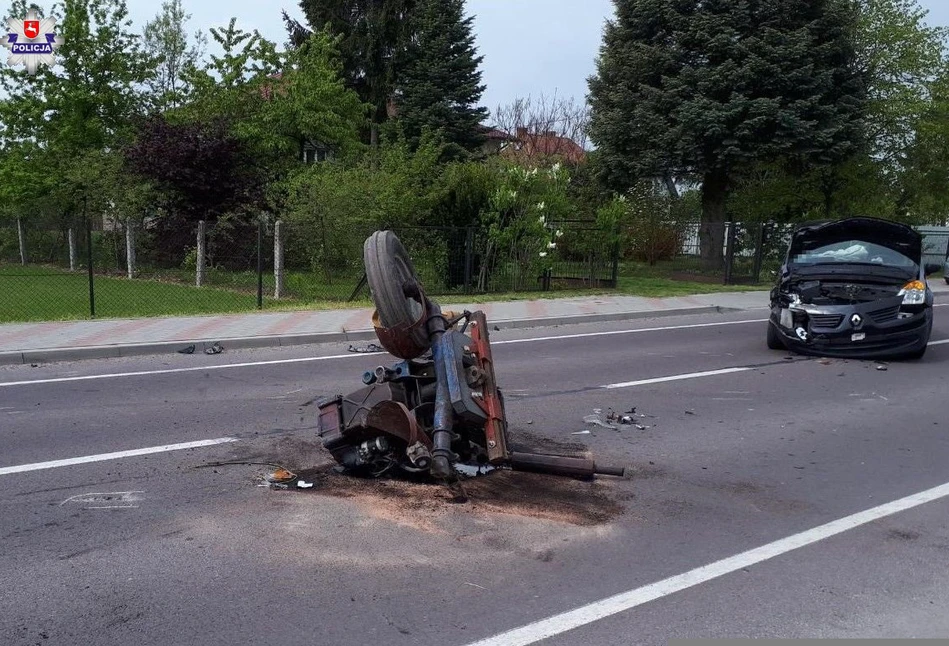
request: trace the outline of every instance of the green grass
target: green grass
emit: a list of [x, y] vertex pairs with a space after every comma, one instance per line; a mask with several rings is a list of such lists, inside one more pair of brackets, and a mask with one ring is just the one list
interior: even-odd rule
[[[130, 280], [125, 278], [96, 275], [95, 280], [96, 318], [128, 318], [217, 314], [256, 311], [256, 273], [209, 271], [207, 287], [197, 288], [190, 284], [194, 277], [190, 272], [173, 270], [141, 274], [141, 278]], [[90, 319], [88, 276], [82, 272], [71, 273], [54, 267], [35, 266], [0, 265], [0, 322]], [[567, 289], [544, 292], [539, 291], [474, 294], [456, 293], [436, 296], [443, 303], [478, 303], [532, 299], [548, 299], [610, 294], [662, 297], [731, 291], [767, 290], [768, 285], [723, 285], [713, 277], [694, 273], [695, 280], [672, 279], [667, 276], [695, 269], [678, 265], [645, 266], [634, 263], [623, 263], [617, 289]], [[328, 284], [316, 273], [288, 272], [286, 286], [292, 297], [278, 301], [266, 296], [273, 293], [273, 275], [264, 276], [264, 309], [269, 311], [306, 309], [313, 310], [371, 307], [366, 289], [352, 302], [346, 300], [354, 290], [358, 280], [339, 278]]]

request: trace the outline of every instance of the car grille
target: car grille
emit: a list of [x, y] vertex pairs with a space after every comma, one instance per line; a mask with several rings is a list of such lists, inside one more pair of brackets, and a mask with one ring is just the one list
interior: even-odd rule
[[889, 322], [897, 319], [900, 311], [900, 307], [898, 305], [869, 312], [869, 315], [875, 323], [879, 324]]
[[810, 322], [814, 327], [833, 328], [839, 326], [843, 319], [843, 314], [810, 314]]

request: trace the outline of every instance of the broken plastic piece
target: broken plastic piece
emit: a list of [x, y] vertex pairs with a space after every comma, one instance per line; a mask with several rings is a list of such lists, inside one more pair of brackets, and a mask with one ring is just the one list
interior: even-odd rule
[[349, 352], [358, 353], [377, 353], [384, 352], [384, 349], [378, 345], [374, 343], [370, 343], [362, 348], [359, 348], [353, 345], [349, 345], [348, 350]]
[[880, 371], [884, 371], [888, 370], [887, 366], [883, 365], [877, 365], [876, 368], [876, 370]]
[[297, 487], [301, 489], [308, 489], [313, 487], [314, 483], [301, 480], [298, 480], [296, 484]]
[[625, 415], [619, 418], [620, 423], [625, 425], [629, 425], [633, 424], [633, 419], [630, 415]]
[[584, 430], [580, 431], [570, 433], [573, 435], [578, 435], [591, 434], [591, 431], [587, 430]]
[[205, 354], [211, 355], [216, 354], [222, 353], [224, 350], [223, 346], [220, 343], [216, 342], [213, 345], [205, 350]]
[[583, 421], [588, 424], [592, 424], [606, 428], [616, 430], [617, 428], [615, 425], [602, 421], [596, 413], [592, 415], [588, 415], [583, 418]]
[[286, 482], [294, 479], [296, 475], [286, 469], [280, 468], [267, 476], [268, 482], [277, 483]]

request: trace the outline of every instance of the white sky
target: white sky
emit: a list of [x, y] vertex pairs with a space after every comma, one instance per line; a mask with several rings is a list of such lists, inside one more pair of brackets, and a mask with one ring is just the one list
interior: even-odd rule
[[[613, 14], [612, 0], [467, 0], [467, 11], [475, 16], [475, 29], [479, 53], [485, 57], [482, 64], [483, 80], [487, 87], [481, 103], [492, 110], [519, 97], [559, 94], [582, 101], [587, 92], [586, 79], [594, 70], [594, 60], [598, 53], [604, 21]], [[248, 31], [258, 29], [264, 37], [282, 44], [287, 39], [281, 16], [281, 8], [297, 18], [302, 16], [296, 0], [285, 0], [275, 3], [264, 0], [183, 0], [184, 7], [191, 14], [190, 29], [207, 31], [209, 27], [226, 25], [232, 16], [237, 17], [239, 26]], [[161, 0], [127, 0], [132, 19], [139, 28], [159, 11]], [[929, 23], [949, 26], [949, 0], [918, 0], [920, 5], [929, 10]], [[49, 5], [52, 0], [40, 0], [38, 4]]]

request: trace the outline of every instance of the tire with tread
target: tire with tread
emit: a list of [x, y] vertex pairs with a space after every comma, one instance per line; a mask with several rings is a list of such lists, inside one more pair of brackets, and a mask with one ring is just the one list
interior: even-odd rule
[[787, 350], [786, 346], [780, 337], [773, 323], [770, 320], [767, 325], [767, 347], [772, 350]]
[[[417, 322], [422, 316], [423, 306], [403, 293], [403, 285], [410, 279], [418, 283], [418, 279], [411, 258], [394, 232], [388, 230], [375, 232], [364, 242], [364, 265], [372, 299], [384, 328], [408, 327]], [[413, 344], [421, 348], [430, 347], [426, 325], [415, 327], [411, 332]]]

